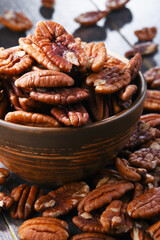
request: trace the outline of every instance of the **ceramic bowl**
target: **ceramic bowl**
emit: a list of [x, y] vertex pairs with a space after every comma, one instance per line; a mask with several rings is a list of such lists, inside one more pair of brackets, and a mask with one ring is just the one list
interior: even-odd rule
[[[23, 179], [36, 184], [61, 185], [68, 182], [80, 180], [93, 174], [98, 170], [105, 167], [107, 164], [111, 164], [112, 160], [123, 147], [133, 132], [142, 112], [146, 89], [145, 81], [140, 71], [136, 79], [138, 87], [138, 92], [136, 98], [131, 106], [127, 109], [113, 116], [98, 122], [78, 128], [48, 128], [30, 127], [11, 123], [0, 120], [0, 148], [1, 162], [8, 168]], [[128, 61], [123, 58], [118, 56], [121, 60]], [[117, 55], [112, 53], [112, 56], [117, 57]]]

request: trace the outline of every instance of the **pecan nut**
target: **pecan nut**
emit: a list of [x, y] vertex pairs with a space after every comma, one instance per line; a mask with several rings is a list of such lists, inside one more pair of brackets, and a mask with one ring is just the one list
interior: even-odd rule
[[159, 164], [160, 166], [160, 149], [144, 148], [141, 149], [136, 151], [130, 154], [129, 158], [128, 160], [130, 164], [137, 167], [144, 168], [148, 170], [152, 170], [155, 169]]
[[125, 68], [126, 69], [120, 69], [116, 67], [111, 67], [113, 68], [108, 68], [104, 69], [97, 73], [91, 73], [86, 79], [86, 84], [89, 85], [94, 85], [95, 89], [96, 92], [102, 94], [111, 94], [116, 92], [120, 90], [124, 87], [128, 85], [130, 83], [131, 79], [130, 73], [129, 69]]
[[8, 108], [8, 98], [7, 100], [6, 95], [3, 99], [3, 100], [0, 101], [0, 119], [3, 119], [4, 118]]
[[103, 185], [100, 187], [95, 189], [88, 194], [87, 195], [87, 196], [82, 199], [78, 206], [78, 211], [81, 213], [85, 212], [89, 212], [93, 210], [101, 207], [109, 203], [113, 200], [117, 199], [121, 197], [127, 192], [133, 189], [134, 187], [134, 185], [130, 182], [124, 180], [121, 181], [117, 181], [116, 183], [112, 183]]
[[74, 80], [66, 74], [52, 70], [41, 70], [39, 71], [35, 71], [29, 72], [25, 74], [21, 77], [19, 78], [15, 81], [15, 85], [16, 87], [27, 88], [37, 87], [41, 88], [48, 87], [64, 87], [71, 86], [74, 84]]
[[81, 44], [77, 43], [74, 39], [72, 35], [68, 34], [66, 30], [60, 24], [50, 21], [46, 21], [44, 22], [38, 22], [35, 27], [34, 36], [35, 43], [39, 46], [44, 53], [50, 60], [55, 65], [62, 70], [66, 72], [70, 72], [72, 68], [72, 65], [79, 66], [86, 66], [88, 61], [84, 50], [82, 49]]
[[139, 30], [134, 31], [134, 33], [138, 38], [140, 41], [152, 41], [155, 36], [157, 32], [157, 28], [156, 27], [152, 27], [150, 28], [147, 27], [143, 28]]
[[103, 169], [105, 170], [101, 170], [99, 173], [98, 175], [97, 173], [96, 181], [97, 185], [96, 183], [96, 188], [103, 186], [103, 185], [109, 183], [107, 184], [118, 182], [116, 181], [122, 180], [122, 179], [118, 172], [114, 170], [108, 169]]
[[154, 111], [160, 111], [160, 91], [156, 90], [147, 90], [147, 92], [144, 104], [144, 109]]
[[131, 233], [131, 238], [134, 240], [152, 240], [152, 239], [146, 231], [148, 227], [148, 224], [142, 221], [136, 221], [134, 224], [133, 229]]
[[60, 69], [53, 63], [50, 60], [46, 55], [41, 49], [34, 41], [34, 37], [31, 35], [29, 35], [25, 38], [21, 38], [19, 39], [19, 43], [22, 48], [26, 52], [40, 64], [46, 68], [50, 70], [60, 71]]
[[124, 88], [125, 89], [120, 91], [118, 95], [121, 100], [124, 101], [130, 100], [134, 94], [135, 94], [137, 90], [137, 86], [133, 84], [130, 84]]
[[144, 190], [145, 190], [143, 185], [139, 183], [135, 183], [134, 193], [133, 196], [133, 200], [137, 198], [143, 194], [144, 194]]
[[0, 192], [0, 213], [3, 208], [5, 210], [8, 209], [13, 205], [13, 200], [10, 196], [6, 196], [4, 193]]
[[62, 123], [66, 126], [72, 126], [79, 127], [84, 125], [88, 122], [89, 116], [89, 115], [85, 108], [82, 104], [75, 104], [77, 105], [68, 106], [62, 107], [64, 106], [55, 107], [51, 109], [51, 115], [53, 115], [58, 121]]
[[10, 174], [9, 170], [4, 168], [0, 168], [0, 186], [4, 184], [5, 184], [6, 180], [10, 175]]
[[140, 69], [142, 64], [142, 58], [140, 54], [138, 53], [136, 53], [134, 57], [130, 59], [126, 67], [127, 68], [130, 70], [131, 76], [131, 80], [134, 80]]
[[116, 10], [121, 8], [125, 6], [125, 4], [130, 0], [107, 0], [106, 5], [106, 7], [112, 10]]
[[110, 10], [108, 9], [105, 10], [107, 11], [94, 11], [83, 13], [76, 17], [74, 20], [79, 23], [83, 26], [90, 26], [95, 24], [101, 19], [105, 17], [109, 14]]
[[61, 125], [57, 120], [50, 116], [38, 113], [27, 112], [23, 111], [14, 111], [12, 112], [8, 112], [5, 116], [5, 121], [6, 121], [23, 125], [39, 127], [60, 127]]
[[157, 51], [158, 46], [159, 45], [151, 42], [146, 42], [144, 43], [140, 43], [133, 46], [133, 48], [125, 53], [125, 57], [129, 58], [130, 57], [136, 54], [136, 53], [140, 53], [142, 55], [146, 55], [151, 54]]
[[145, 193], [134, 200], [133, 200], [128, 204], [127, 211], [128, 215], [133, 218], [138, 218], [147, 219], [158, 216], [160, 213], [160, 204], [159, 200], [160, 196], [160, 188], [151, 188], [150, 190]]
[[97, 72], [103, 69], [104, 65], [106, 60], [107, 54], [105, 46], [103, 42], [98, 42], [100, 43], [81, 43], [81, 44], [83, 48], [86, 53], [88, 60], [88, 64], [87, 68], [92, 68], [90, 69], [94, 72]]
[[[126, 159], [120, 158], [117, 157], [116, 160], [116, 166], [119, 173], [122, 177], [128, 180], [135, 182], [137, 182], [141, 180], [141, 175], [138, 173], [136, 168], [131, 167], [129, 163]], [[146, 172], [144, 168], [144, 172], [146, 175]]]
[[133, 222], [126, 212], [127, 207], [127, 203], [123, 203], [122, 201], [118, 200], [114, 200], [108, 205], [106, 209], [102, 214], [100, 218], [100, 221], [102, 225], [106, 230], [107, 234], [112, 235], [119, 235], [124, 234], [128, 232], [132, 229], [133, 223]]
[[89, 187], [86, 183], [82, 182], [74, 182], [76, 183], [67, 184], [62, 187], [58, 188], [56, 191], [52, 191], [50, 192], [46, 195], [41, 197], [36, 201], [34, 206], [35, 210], [39, 212], [43, 212], [43, 216], [50, 216], [55, 217], [66, 214], [67, 213], [75, 207], [76, 207], [82, 198], [86, 196], [89, 191]]
[[146, 122], [139, 121], [139, 122], [132, 135], [125, 146], [125, 149], [131, 150], [135, 150], [139, 148], [144, 144], [150, 140], [155, 139], [153, 138], [159, 137], [159, 131], [155, 128], [150, 127], [149, 123], [144, 123]]
[[115, 238], [113, 238], [104, 234], [96, 233], [81, 233], [83, 234], [78, 234], [73, 236], [72, 238], [71, 236], [71, 240], [93, 240], [91, 239], [96, 240], [115, 240]]
[[148, 228], [147, 231], [150, 235], [152, 238], [152, 239], [157, 240], [159, 240], [160, 238], [160, 232], [159, 234], [160, 230], [160, 221], [157, 222]]
[[32, 58], [29, 56], [18, 46], [19, 47], [8, 48], [10, 49], [4, 49], [0, 50], [0, 74], [8, 76], [9, 75], [13, 76], [14, 75], [18, 75], [26, 71], [32, 66], [33, 62]]
[[4, 25], [6, 27], [12, 30], [17, 32], [29, 30], [32, 26], [32, 23], [23, 13], [14, 11], [13, 10], [9, 10], [7, 11], [6, 11], [4, 15], [0, 16], [0, 23]]
[[157, 66], [157, 67], [150, 68], [149, 70], [144, 73], [144, 76], [148, 86], [152, 88], [153, 89], [159, 88], [160, 86], [160, 67]]
[[151, 127], [156, 127], [160, 126], [160, 114], [156, 113], [150, 113], [148, 114], [142, 115], [140, 118], [141, 121], [148, 122], [149, 123]]
[[107, 55], [106, 61], [104, 65], [104, 68], [110, 68], [115, 66], [122, 69], [126, 67], [126, 63], [117, 58], [110, 56]]
[[39, 217], [31, 219], [30, 219], [26, 221], [19, 227], [18, 232], [19, 238], [24, 240], [30, 240], [34, 238], [36, 239], [55, 240], [59, 239], [63, 240], [67, 240], [69, 236], [68, 231], [68, 225], [65, 221], [54, 218], [44, 217]]
[[42, 195], [43, 193], [43, 191], [36, 186], [29, 187], [29, 185], [25, 184], [23, 184], [13, 189], [11, 193], [11, 198], [12, 198], [14, 202], [11, 208], [10, 209], [10, 214], [12, 218], [17, 219], [26, 219], [30, 217], [34, 210], [34, 204], [38, 197]]
[[53, 8], [53, 7], [55, 4], [55, 0], [43, 0], [41, 1], [43, 6], [47, 8]]
[[36, 91], [31, 91], [30, 93], [30, 97], [35, 100], [38, 101], [43, 102], [48, 104], [57, 105], [61, 104], [62, 105], [69, 105], [71, 104], [80, 102], [85, 99], [88, 98], [89, 94], [88, 90], [87, 89], [75, 88], [63, 88], [61, 89], [56, 89], [53, 91], [44, 92], [44, 93]]
[[73, 217], [72, 221], [78, 228], [84, 232], [97, 233], [106, 233], [106, 230], [105, 229], [100, 222], [99, 214], [98, 217], [95, 213], [94, 215], [87, 212], [83, 212], [83, 213], [78, 215], [78, 216]]

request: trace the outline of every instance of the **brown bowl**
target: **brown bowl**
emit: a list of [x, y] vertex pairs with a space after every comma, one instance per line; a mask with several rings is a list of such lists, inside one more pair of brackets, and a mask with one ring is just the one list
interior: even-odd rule
[[[0, 120], [0, 148], [1, 162], [8, 168], [23, 179], [33, 183], [39, 184], [60, 185], [69, 182], [79, 180], [92, 174], [112, 162], [112, 160], [123, 147], [133, 132], [142, 112], [146, 89], [145, 81], [140, 71], [137, 77], [138, 93], [136, 98], [131, 107], [111, 117], [95, 123], [79, 128], [48, 128], [30, 127], [11, 123]], [[123, 58], [118, 56], [119, 60], [128, 61]], [[112, 56], [117, 57], [117, 55], [112, 53]]]

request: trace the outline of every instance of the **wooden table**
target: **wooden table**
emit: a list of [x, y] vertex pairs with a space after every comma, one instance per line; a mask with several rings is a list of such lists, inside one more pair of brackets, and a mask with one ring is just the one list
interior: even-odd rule
[[[159, 25], [160, 21], [159, 9], [160, 10], [159, 0], [145, 1], [147, 0], [131, 0], [123, 9], [113, 12], [105, 19], [100, 20], [96, 25], [86, 28], [82, 27], [74, 21], [74, 18], [81, 13], [98, 9], [103, 10], [105, 5], [105, 0], [56, 0], [55, 8], [53, 10], [42, 7], [40, 0], [32, 0], [28, 1], [24, 0], [0, 0], [0, 14], [3, 14], [5, 10], [11, 9], [23, 12], [27, 16], [32, 20], [34, 26], [39, 20], [52, 20], [61, 24], [65, 27], [68, 32], [74, 35], [74, 37], [79, 37], [84, 41], [88, 42], [93, 41], [97, 42], [101, 41], [105, 42], [107, 49], [123, 56], [126, 51], [134, 44], [138, 41], [134, 33], [135, 30], [145, 27], [150, 27], [155, 26], [158, 28], [158, 32], [154, 40], [155, 44], [160, 42], [160, 29]], [[14, 220], [9, 217], [9, 215], [2, 213], [0, 216], [0, 240], [7, 240], [18, 239], [17, 230], [18, 232], [18, 227], [23, 221]], [[0, 27], [0, 47], [11, 47], [17, 45], [19, 37], [25, 36], [29, 33], [33, 33], [34, 27], [27, 32], [15, 33], [1, 26]], [[143, 58], [142, 72], [153, 66], [159, 65], [160, 59], [160, 52], [158, 51], [154, 54]], [[19, 177], [12, 173], [6, 185], [1, 187], [0, 191], [3, 191], [9, 194], [12, 189], [22, 183], [25, 183]], [[66, 219], [70, 226], [70, 231], [71, 235], [81, 232], [75, 228], [71, 222], [72, 215]]]

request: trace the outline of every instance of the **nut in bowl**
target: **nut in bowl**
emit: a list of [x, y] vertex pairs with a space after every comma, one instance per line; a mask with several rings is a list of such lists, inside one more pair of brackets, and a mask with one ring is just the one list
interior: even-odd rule
[[[58, 24], [50, 21], [37, 23], [34, 34], [19, 40], [20, 47], [9, 50], [1, 49], [0, 55], [7, 56], [11, 59], [20, 58], [20, 60], [13, 63], [9, 71], [5, 71], [5, 67], [0, 67], [0, 74], [2, 78], [2, 91], [0, 96], [4, 94], [9, 103], [0, 116], [5, 120], [0, 120], [0, 130], [1, 134], [0, 141], [1, 162], [12, 171], [27, 181], [38, 184], [60, 185], [87, 177], [93, 174], [106, 165], [112, 163], [112, 160], [123, 147], [133, 132], [142, 112], [146, 89], [145, 81], [142, 75], [139, 71], [141, 63], [141, 57], [137, 55], [129, 61], [113, 53], [107, 53], [103, 43], [85, 43], [78, 39], [74, 39], [72, 35], [68, 34], [64, 28]], [[48, 40], [46, 36], [41, 36], [39, 29], [44, 27], [50, 31], [51, 37], [57, 31], [56, 35], [61, 34], [56, 40], [51, 38]], [[28, 59], [25, 63], [25, 70], [20, 67], [17, 62], [24, 64], [22, 57]], [[58, 51], [46, 47], [49, 40]], [[69, 41], [64, 49], [63, 43], [64, 39]], [[3, 102], [3, 95], [0, 107]], [[6, 72], [10, 73], [9, 77]], [[57, 30], [61, 28], [61, 32]], [[16, 76], [14, 73], [16, 68]]]

